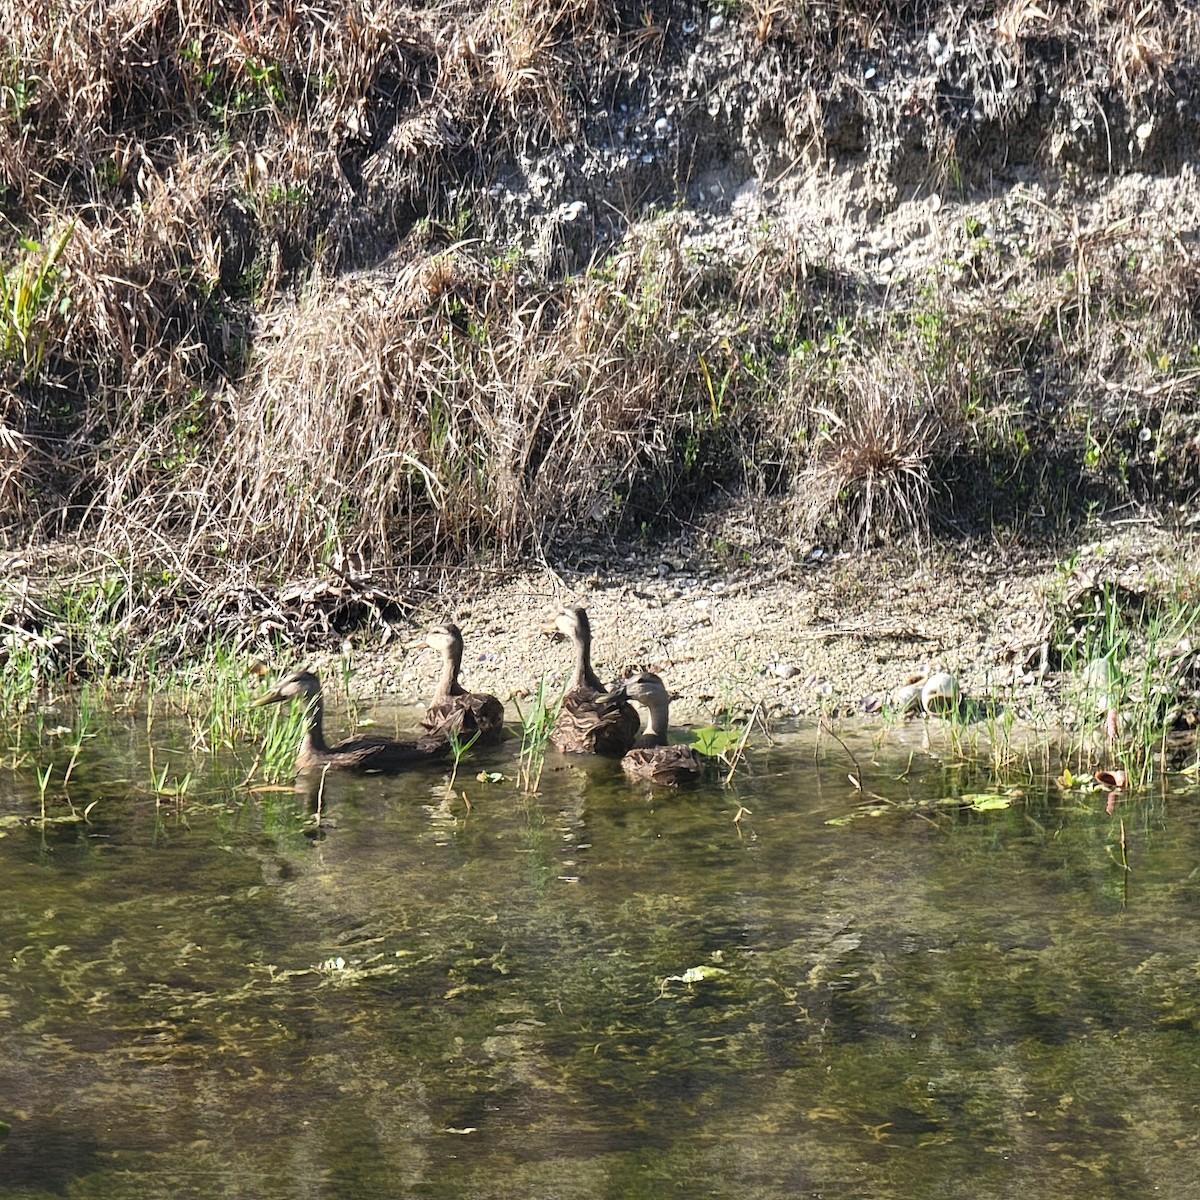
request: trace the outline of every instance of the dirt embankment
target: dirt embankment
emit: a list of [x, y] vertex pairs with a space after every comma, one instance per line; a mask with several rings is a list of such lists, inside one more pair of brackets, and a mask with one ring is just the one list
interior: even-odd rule
[[[0, 81], [0, 250], [44, 290], [0, 367], [0, 524], [10, 547], [75, 537], [89, 573], [10, 571], [0, 615], [23, 643], [98, 674], [127, 667], [157, 633], [173, 662], [219, 635], [256, 652], [282, 636], [300, 657], [352, 638], [364, 688], [422, 695], [433, 666], [387, 645], [370, 613], [308, 633], [277, 614], [288, 579], [320, 575], [337, 552], [360, 558], [386, 593], [446, 562], [448, 584], [418, 594], [417, 621], [450, 613], [468, 632], [467, 681], [505, 694], [566, 663], [535, 631], [556, 602], [588, 602], [606, 676], [641, 666], [663, 670], [684, 721], [766, 705], [781, 715], [850, 710], [929, 665], [957, 671], [968, 694], [998, 694], [1031, 717], [1059, 703], [1057, 642], [1071, 619], [1054, 608], [1077, 566], [1136, 589], [1188, 577], [1189, 529], [1200, 484], [1200, 267], [1193, 214], [1200, 209], [1200, 20], [1193, 5], [977, 3], [790, 4], [380, 3], [370, 29], [302, 7], [263, 12], [190, 0], [88, 8], [66, 26], [54, 4], [0, 0], [0, 26], [15, 30], [14, 82]], [[535, 548], [557, 567], [475, 576], [455, 563], [530, 560]], [[571, 554], [579, 536], [616, 550]]]

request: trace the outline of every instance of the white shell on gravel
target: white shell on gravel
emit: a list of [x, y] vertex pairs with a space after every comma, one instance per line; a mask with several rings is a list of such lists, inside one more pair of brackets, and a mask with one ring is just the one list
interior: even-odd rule
[[922, 705], [927, 713], [949, 713], [957, 706], [959, 696], [959, 687], [957, 677], [950, 673], [938, 672], [930, 676], [922, 686], [920, 696]]

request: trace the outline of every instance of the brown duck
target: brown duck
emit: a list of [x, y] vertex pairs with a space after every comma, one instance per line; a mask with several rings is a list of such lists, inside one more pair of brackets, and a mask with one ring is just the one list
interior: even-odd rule
[[645, 706], [649, 713], [648, 730], [636, 740], [633, 747], [621, 760], [622, 767], [629, 777], [660, 785], [673, 786], [698, 781], [702, 770], [699, 756], [690, 746], [668, 743], [668, 732], [670, 696], [660, 677], [652, 673], [644, 673], [627, 680], [611, 693], [612, 698], [627, 698]]
[[572, 640], [575, 653], [575, 666], [549, 740], [563, 753], [590, 753], [619, 757], [631, 750], [640, 729], [640, 720], [632, 706], [622, 697], [608, 697], [591, 664], [591, 630], [585, 607], [574, 603], [561, 609], [549, 630]]
[[305, 771], [324, 767], [357, 772], [394, 773], [420, 763], [434, 760], [447, 754], [450, 747], [445, 736], [428, 734], [413, 742], [404, 742], [378, 735], [368, 734], [350, 738], [333, 746], [327, 745], [323, 732], [323, 706], [321, 685], [317, 676], [305, 669], [287, 675], [266, 695], [253, 702], [254, 707], [301, 698], [306, 704], [307, 724], [297, 755], [297, 771]]
[[509, 737], [504, 724], [504, 707], [501, 701], [491, 694], [468, 692], [460, 684], [458, 678], [465, 646], [460, 629], [451, 621], [432, 626], [423, 644], [441, 651], [443, 661], [442, 674], [428, 709], [419, 724], [429, 732], [448, 737], [452, 733], [465, 741], [477, 736], [480, 745], [495, 745]]

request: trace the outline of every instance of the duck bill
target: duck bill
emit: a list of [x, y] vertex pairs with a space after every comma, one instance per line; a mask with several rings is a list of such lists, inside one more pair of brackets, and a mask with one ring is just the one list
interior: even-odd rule
[[274, 689], [265, 695], [251, 702], [250, 707], [262, 707], [274, 703], [280, 702], [285, 698], [280, 694], [278, 689]]
[[599, 704], [610, 704], [623, 703], [628, 701], [628, 693], [624, 687], [619, 687], [608, 692], [595, 696], [595, 702]]

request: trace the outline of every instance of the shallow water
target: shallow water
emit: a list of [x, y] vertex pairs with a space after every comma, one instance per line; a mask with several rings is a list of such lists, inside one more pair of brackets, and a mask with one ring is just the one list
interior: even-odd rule
[[756, 753], [733, 789], [713, 781], [683, 794], [628, 786], [612, 764], [549, 758], [540, 796], [474, 778], [481, 767], [515, 775], [514, 752], [495, 750], [463, 767], [451, 798], [440, 767], [399, 779], [329, 779], [316, 824], [310, 796], [239, 787], [248, 763], [189, 754], [184, 733], [155, 730], [156, 762], [196, 773], [181, 801], [149, 793], [148, 749], [137, 728], [115, 728], [87, 744], [66, 793], [51, 782], [42, 823], [35, 763], [64, 760], [46, 751], [0, 776], [0, 1018], [7, 1033], [0, 1063], [0, 1195], [96, 1197], [764, 1197], [1191, 1197], [1200, 1166], [1200, 796], [1183, 788], [1107, 802], [1032, 780], [995, 812], [931, 802], [990, 790], [986, 780], [901, 731], [874, 757], [868, 729], [849, 739], [879, 815], [833, 825], [859, 805], [841, 748], [803, 729]]

